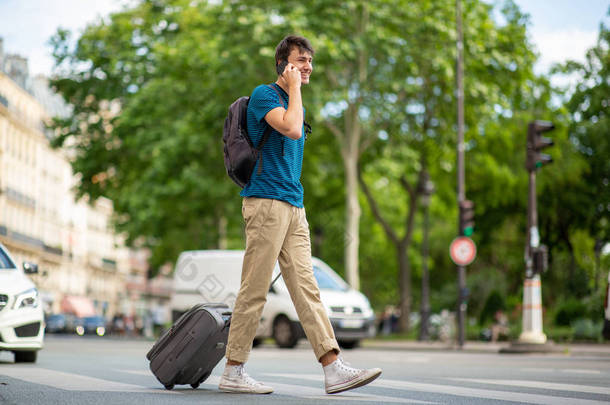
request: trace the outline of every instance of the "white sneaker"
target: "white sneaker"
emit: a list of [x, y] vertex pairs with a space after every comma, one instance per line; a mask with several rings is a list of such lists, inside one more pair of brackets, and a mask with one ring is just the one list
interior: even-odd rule
[[376, 379], [382, 372], [381, 368], [366, 369], [357, 369], [352, 367], [340, 358], [337, 359], [337, 360], [323, 368], [325, 376], [325, 389], [327, 394], [337, 393], [365, 385]]
[[225, 392], [263, 394], [268, 394], [273, 392], [273, 388], [255, 380], [247, 374], [243, 364], [241, 365], [226, 365], [219, 383], [219, 389]]

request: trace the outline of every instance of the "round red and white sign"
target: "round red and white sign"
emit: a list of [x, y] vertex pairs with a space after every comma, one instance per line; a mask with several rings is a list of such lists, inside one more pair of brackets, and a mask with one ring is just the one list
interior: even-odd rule
[[465, 266], [470, 264], [475, 259], [476, 255], [476, 246], [474, 242], [468, 237], [464, 236], [460, 236], [453, 240], [450, 246], [450, 256], [454, 263], [460, 266]]

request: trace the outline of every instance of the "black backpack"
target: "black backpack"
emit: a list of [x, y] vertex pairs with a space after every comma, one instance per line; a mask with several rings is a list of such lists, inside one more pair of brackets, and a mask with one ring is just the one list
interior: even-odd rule
[[[247, 110], [250, 97], [245, 96], [239, 98], [231, 104], [224, 125], [223, 133], [224, 151], [224, 161], [227, 173], [236, 184], [243, 188], [248, 183], [257, 160], [260, 158], [261, 162], [258, 169], [259, 175], [262, 170], [262, 148], [268, 139], [272, 129], [268, 124], [258, 145], [255, 148], [247, 132]], [[278, 95], [283, 106], [283, 100], [276, 88], [270, 85], [278, 94]]]

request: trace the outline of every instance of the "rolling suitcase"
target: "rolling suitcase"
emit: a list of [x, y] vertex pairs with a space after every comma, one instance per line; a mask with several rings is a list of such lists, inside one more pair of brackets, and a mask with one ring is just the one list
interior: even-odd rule
[[231, 316], [231, 312], [228, 306], [224, 304], [198, 304], [182, 315], [168, 331], [164, 333], [151, 349], [146, 356], [150, 363], [150, 369], [159, 381], [170, 391], [176, 384], [189, 384], [196, 389], [201, 383], [207, 379], [218, 362], [223, 358], [227, 341]]
[[[170, 390], [177, 384], [189, 384], [195, 389], [208, 378], [214, 368], [225, 355], [232, 312], [227, 305], [222, 303], [214, 304], [197, 304], [181, 316], [168, 331], [163, 334], [146, 355], [151, 371], [166, 389]], [[278, 274], [274, 279], [271, 286], [277, 281], [281, 274]]]

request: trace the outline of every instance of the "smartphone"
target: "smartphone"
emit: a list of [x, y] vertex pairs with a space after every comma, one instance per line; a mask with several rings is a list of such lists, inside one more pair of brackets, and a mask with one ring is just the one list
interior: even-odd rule
[[278, 75], [282, 75], [289, 61], [285, 60], [283, 61], [282, 61], [278, 64], [276, 66], [277, 71]]

